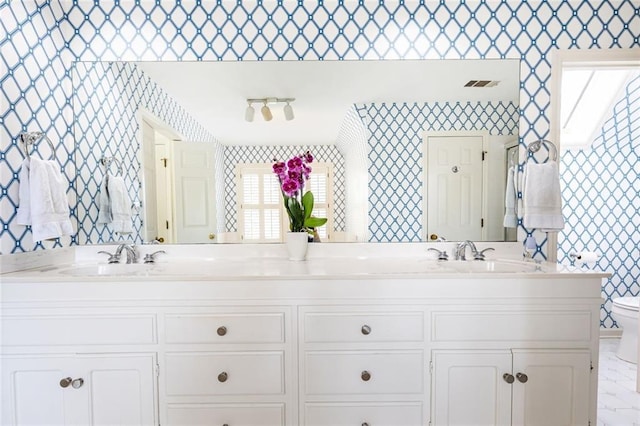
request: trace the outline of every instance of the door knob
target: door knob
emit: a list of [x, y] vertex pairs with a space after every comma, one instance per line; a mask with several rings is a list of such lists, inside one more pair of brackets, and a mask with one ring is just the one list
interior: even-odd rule
[[59, 383], [62, 388], [66, 388], [67, 387], [72, 383], [73, 379], [71, 377], [67, 377], [62, 379], [61, 379]]
[[79, 379], [76, 379], [71, 382], [71, 386], [75, 389], [81, 388], [84, 383], [84, 380], [81, 378], [77, 378]]
[[510, 384], [514, 383], [514, 379], [515, 380], [513, 375], [508, 373], [504, 373], [506, 374], [503, 374], [503, 378], [506, 382]]
[[366, 371], [362, 371], [361, 375], [361, 379], [364, 381], [369, 381], [371, 377], [371, 375], [368, 371], [364, 370]]
[[371, 327], [365, 324], [366, 325], [363, 325], [361, 329], [361, 333], [364, 335], [369, 335], [371, 332]]
[[516, 374], [516, 378], [517, 378], [519, 382], [524, 383], [526, 383], [528, 380], [528, 376], [525, 374], [520, 372]]
[[225, 326], [221, 326], [217, 328], [217, 334], [220, 336], [225, 336], [227, 332], [227, 328]]
[[226, 382], [228, 378], [228, 374], [225, 372], [223, 372], [218, 375], [218, 381], [222, 383]]
[[210, 239], [211, 240], [215, 239], [215, 234], [211, 233], [208, 235], [209, 240]]

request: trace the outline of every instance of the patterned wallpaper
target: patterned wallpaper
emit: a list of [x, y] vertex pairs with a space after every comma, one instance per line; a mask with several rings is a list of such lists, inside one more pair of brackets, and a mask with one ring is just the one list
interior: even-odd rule
[[604, 327], [613, 327], [615, 323], [611, 316], [612, 298], [623, 296], [639, 296], [640, 290], [640, 192], [640, 71], [637, 77], [630, 82], [625, 91], [626, 96], [615, 105], [613, 114], [604, 124], [600, 135], [589, 148], [563, 153], [561, 166], [564, 208], [563, 212], [568, 225], [558, 238], [559, 246], [558, 259], [563, 263], [570, 263], [570, 253], [578, 251], [595, 251], [602, 256], [592, 268], [613, 273], [603, 287], [603, 297], [607, 298], [600, 316]]
[[[111, 173], [117, 173], [123, 176], [133, 204], [143, 206], [140, 177], [141, 173], [141, 158], [139, 114], [142, 110], [162, 121], [190, 141], [217, 143], [216, 139], [183, 108], [162, 89], [133, 64], [118, 62], [77, 62], [72, 71], [74, 117], [73, 121], [77, 147], [75, 153], [78, 169], [74, 184], [77, 196], [77, 215], [79, 219], [76, 240], [77, 244], [86, 244], [133, 239], [128, 236], [119, 236], [113, 233], [109, 225], [96, 223], [98, 215], [97, 195], [107, 169], [99, 162], [104, 156], [116, 160], [109, 168]], [[133, 240], [142, 244], [142, 226], [140, 209], [134, 209]], [[118, 170], [116, 163], [126, 166]]]
[[[17, 176], [23, 157], [17, 142], [22, 131], [42, 130], [56, 142], [56, 157], [65, 176], [73, 183], [75, 176], [71, 72], [74, 61], [201, 60], [349, 60], [372, 59], [449, 59], [515, 58], [521, 60], [520, 118], [518, 123], [521, 144], [526, 144], [549, 134], [551, 52], [557, 49], [599, 49], [640, 48], [640, 6], [636, 0], [494, 1], [461, 2], [452, 0], [430, 1], [357, 1], [319, 2], [303, 1], [253, 2], [219, 1], [175, 2], [164, 0], [145, 0], [121, 2], [24, 0], [20, 1], [0, 1], [0, 39], [2, 76], [0, 80], [0, 187], [2, 191], [0, 202], [0, 252], [9, 253], [76, 244], [75, 239], [33, 244], [26, 228], [16, 224]], [[630, 256], [637, 264], [637, 254], [620, 245], [620, 251], [614, 260], [600, 261], [603, 268], [616, 267]], [[71, 184], [67, 193], [72, 204], [72, 215], [77, 219], [76, 193]], [[589, 221], [590, 201], [585, 201], [583, 220]], [[546, 242], [541, 240], [537, 256], [545, 256]], [[622, 286], [633, 287], [629, 277], [625, 277]]]
[[423, 232], [423, 151], [423, 131], [474, 130], [486, 130], [491, 135], [518, 135], [518, 106], [511, 103], [470, 102], [462, 103], [442, 103], [406, 104], [377, 104], [357, 105], [358, 112], [370, 133], [369, 144], [369, 225], [370, 241], [380, 242], [399, 241], [421, 241]]

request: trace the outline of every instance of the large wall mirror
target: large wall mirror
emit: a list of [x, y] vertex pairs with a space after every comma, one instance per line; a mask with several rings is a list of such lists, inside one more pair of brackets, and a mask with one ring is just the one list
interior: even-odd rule
[[[322, 241], [401, 242], [441, 240], [516, 241], [516, 224], [504, 220], [509, 208], [508, 172], [518, 159], [519, 60], [401, 60], [389, 61], [159, 62], [77, 62], [73, 68], [75, 156], [78, 168], [77, 191], [80, 244], [130, 238], [141, 243], [158, 237], [169, 243], [276, 242], [287, 227], [284, 219], [271, 217], [280, 204], [271, 185], [270, 163], [309, 150], [314, 156], [313, 186], [319, 212], [330, 219], [322, 234]], [[118, 235], [108, 224], [98, 224], [97, 193], [106, 174], [123, 174], [132, 203], [133, 234]], [[261, 112], [264, 106], [269, 107], [271, 117], [268, 121]], [[114, 160], [105, 166], [104, 158]]]

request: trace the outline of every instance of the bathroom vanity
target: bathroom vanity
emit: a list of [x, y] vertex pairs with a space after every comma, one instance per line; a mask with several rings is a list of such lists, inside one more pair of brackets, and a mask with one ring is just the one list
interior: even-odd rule
[[425, 258], [424, 249], [411, 253], [395, 250], [395, 255], [362, 252], [348, 256], [338, 245], [324, 245], [303, 262], [292, 262], [276, 250], [222, 258], [211, 248], [195, 260], [177, 246], [165, 248], [164, 264], [104, 265], [105, 259], [88, 256], [92, 247], [64, 249], [66, 260], [32, 262], [29, 269], [2, 275], [2, 425], [42, 423], [173, 425], [396, 425], [533, 424], [582, 425], [595, 424], [596, 408], [600, 297], [602, 274], [507, 260], [443, 262]]

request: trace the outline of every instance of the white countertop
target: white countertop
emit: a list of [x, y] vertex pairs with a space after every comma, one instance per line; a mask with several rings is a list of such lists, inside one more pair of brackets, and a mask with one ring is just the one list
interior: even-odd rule
[[[99, 250], [116, 251], [113, 245], [83, 246], [18, 255], [12, 259], [2, 256], [3, 272], [0, 276], [3, 282], [111, 281], [191, 281], [282, 280], [384, 279], [413, 278], [419, 279], [470, 278], [505, 278], [509, 277], [530, 278], [574, 278], [580, 274], [591, 278], [606, 277], [610, 274], [584, 268], [545, 263], [524, 262], [506, 256], [514, 254], [514, 245], [502, 246], [488, 253], [486, 261], [437, 261], [434, 252], [426, 252], [427, 248], [447, 249], [452, 243], [433, 244], [407, 243], [362, 244], [352, 243], [346, 244], [335, 243], [331, 244], [311, 244], [308, 259], [304, 261], [289, 261], [282, 245], [205, 245], [139, 246], [141, 256], [161, 249], [167, 252], [158, 255], [156, 264], [106, 264], [106, 255], [98, 254]], [[482, 243], [478, 248], [497, 247], [498, 243]], [[515, 248], [519, 248], [521, 243], [515, 243]]]

